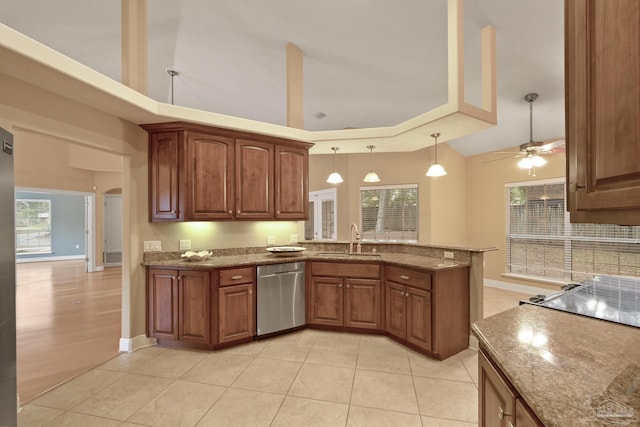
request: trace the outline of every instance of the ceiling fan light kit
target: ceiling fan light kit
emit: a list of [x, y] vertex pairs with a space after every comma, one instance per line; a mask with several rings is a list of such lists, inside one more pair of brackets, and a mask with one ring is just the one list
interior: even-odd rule
[[331, 173], [327, 179], [326, 182], [332, 184], [338, 184], [343, 182], [343, 178], [341, 176], [337, 171], [337, 152], [339, 149], [339, 147], [331, 147], [334, 153], [334, 172]]
[[363, 181], [369, 183], [375, 183], [380, 182], [380, 178], [374, 170], [373, 165], [373, 158], [372, 156], [374, 147], [376, 146], [370, 145], [366, 146], [368, 147], [366, 148], [370, 150], [371, 164], [371, 168], [364, 178]]
[[436, 140], [434, 145], [435, 149], [435, 153], [434, 162], [429, 168], [425, 175], [431, 177], [437, 177], [446, 175], [447, 173], [443, 166], [438, 163], [437, 158], [437, 139], [440, 135], [440, 133], [435, 133], [430, 135]]

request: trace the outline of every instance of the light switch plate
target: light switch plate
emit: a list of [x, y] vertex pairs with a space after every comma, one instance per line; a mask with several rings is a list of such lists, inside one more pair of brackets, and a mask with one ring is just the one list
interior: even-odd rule
[[444, 251], [444, 258], [447, 259], [454, 259], [454, 252]]
[[276, 244], [276, 240], [275, 236], [271, 235], [268, 235], [267, 238], [267, 245], [274, 245]]
[[187, 250], [191, 249], [191, 240], [179, 240], [179, 250]]
[[145, 252], [156, 251], [161, 251], [161, 241], [144, 241], [143, 249]]
[[298, 243], [298, 234], [290, 234], [289, 244], [290, 243]]

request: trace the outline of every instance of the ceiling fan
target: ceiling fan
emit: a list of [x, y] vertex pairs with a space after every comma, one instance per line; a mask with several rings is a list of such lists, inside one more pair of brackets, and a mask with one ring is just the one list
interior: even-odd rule
[[495, 151], [492, 153], [505, 154], [512, 154], [513, 156], [499, 158], [488, 161], [484, 163], [502, 160], [511, 157], [523, 157], [518, 163], [518, 167], [528, 169], [529, 175], [536, 176], [535, 172], [536, 168], [544, 165], [548, 162], [542, 156], [550, 154], [565, 152], [565, 142], [564, 138], [560, 138], [544, 141], [534, 141], [532, 134], [533, 126], [532, 121], [532, 106], [534, 101], [540, 96], [536, 93], [529, 93], [524, 96], [524, 100], [529, 103], [530, 117], [530, 138], [529, 142], [519, 145], [519, 152], [505, 152]]

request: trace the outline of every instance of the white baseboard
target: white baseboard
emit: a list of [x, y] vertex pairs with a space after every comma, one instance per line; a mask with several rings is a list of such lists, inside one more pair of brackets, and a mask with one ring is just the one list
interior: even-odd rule
[[104, 266], [95, 266], [94, 270], [95, 272], [99, 272], [104, 271]]
[[22, 258], [16, 258], [16, 263], [25, 263], [40, 262], [53, 261], [76, 260], [82, 260], [86, 259], [86, 255], [74, 255], [72, 256], [50, 256], [44, 257]]
[[517, 284], [490, 279], [484, 279], [484, 286], [487, 286], [502, 289], [518, 292], [534, 295], [542, 294], [547, 295], [557, 292], [547, 288], [541, 288], [530, 286]]
[[145, 335], [140, 335], [131, 339], [121, 338], [119, 342], [119, 352], [132, 352], [141, 348], [150, 346], [157, 345], [157, 339], [148, 337]]
[[479, 347], [479, 342], [477, 338], [473, 335], [470, 335], [469, 338], [469, 348], [477, 351]]

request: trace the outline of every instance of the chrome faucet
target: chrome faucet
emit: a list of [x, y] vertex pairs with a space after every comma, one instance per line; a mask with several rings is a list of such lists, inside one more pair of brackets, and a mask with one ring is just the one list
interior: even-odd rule
[[357, 243], [357, 253], [361, 253], [362, 249], [360, 241], [360, 237], [357, 225], [354, 223], [352, 223], [350, 229], [349, 253], [353, 253], [353, 239], [355, 234], [355, 239]]

